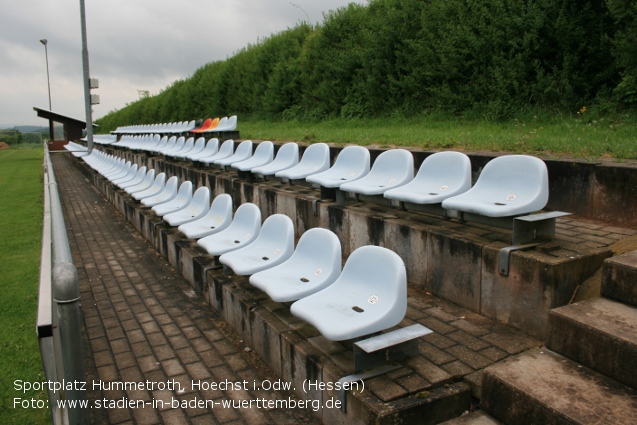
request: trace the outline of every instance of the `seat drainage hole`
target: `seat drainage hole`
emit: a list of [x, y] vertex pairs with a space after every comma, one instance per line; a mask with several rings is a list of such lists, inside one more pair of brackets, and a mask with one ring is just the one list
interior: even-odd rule
[[265, 261], [269, 260], [269, 257], [262, 257], [262, 260], [266, 260]]
[[241, 242], [239, 240], [235, 240], [234, 243], [238, 243], [237, 244]]
[[499, 203], [497, 202], [493, 204], [496, 204], [494, 205], [502, 206], [507, 205], [503, 203]]
[[217, 227], [215, 226], [210, 226], [210, 229], [214, 229]]
[[300, 278], [301, 281], [305, 283], [309, 282], [309, 279], [305, 278]]
[[361, 308], [357, 306], [353, 306], [355, 307], [352, 307], [352, 310], [357, 311], [355, 312], [361, 313], [365, 311]]
[[436, 196], [434, 195], [438, 195], [438, 193], [429, 193], [429, 195]]

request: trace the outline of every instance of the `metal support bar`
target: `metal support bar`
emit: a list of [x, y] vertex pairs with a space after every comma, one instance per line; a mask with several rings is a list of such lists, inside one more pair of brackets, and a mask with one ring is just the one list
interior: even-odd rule
[[[415, 324], [410, 326], [355, 342], [353, 348], [355, 374], [345, 376], [338, 381], [342, 384], [349, 383], [381, 375], [401, 367], [401, 365], [390, 365], [386, 363], [407, 359], [418, 354], [418, 338], [433, 332], [420, 324]], [[347, 408], [346, 399], [346, 391], [341, 384], [338, 394], [338, 398], [341, 403], [341, 408], [345, 413]], [[365, 369], [370, 369], [366, 372], [360, 372]]]
[[571, 215], [571, 213], [556, 211], [516, 217], [513, 220], [513, 230], [512, 241], [513, 245], [518, 245], [532, 242], [539, 239], [550, 239], [555, 236], [556, 218]]
[[387, 333], [356, 342], [353, 347], [354, 361], [354, 370], [357, 372], [367, 369], [373, 368], [390, 362], [402, 360], [406, 358], [412, 357], [418, 353], [418, 343], [417, 338], [428, 334], [433, 331], [419, 324], [410, 326]]
[[387, 365], [368, 371], [368, 372], [349, 375], [339, 379], [339, 383], [338, 398], [340, 405], [341, 410], [345, 413], [347, 412], [347, 393], [344, 387], [346, 388], [348, 384], [353, 382], [360, 381], [385, 374], [400, 368], [402, 365]]
[[510, 246], [503, 248], [499, 251], [499, 258], [498, 267], [499, 273], [505, 276], [508, 276], [509, 272], [510, 253], [520, 250], [524, 250], [532, 248], [541, 244], [541, 242], [536, 242], [538, 243], [533, 243], [520, 245], [516, 245]]
[[317, 199], [312, 201], [312, 206], [313, 214], [314, 216], [318, 216], [318, 204], [321, 200], [319, 199]]

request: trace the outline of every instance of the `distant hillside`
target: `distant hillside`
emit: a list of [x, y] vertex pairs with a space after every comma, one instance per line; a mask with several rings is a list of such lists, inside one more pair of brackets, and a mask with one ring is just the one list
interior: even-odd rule
[[540, 110], [555, 116], [576, 114], [597, 105], [605, 112], [634, 111], [637, 106], [637, 10], [634, 1], [620, 0], [585, 1], [579, 0], [370, 0], [367, 5], [353, 4], [326, 14], [322, 26], [299, 25], [251, 44], [227, 59], [206, 64], [188, 78], [177, 81], [156, 95], [138, 100], [97, 120], [101, 131], [110, 131], [121, 125], [178, 121], [237, 114], [244, 119], [248, 117], [318, 120], [329, 118], [401, 117], [430, 113], [495, 120], [511, 118], [521, 113]]
[[16, 130], [22, 133], [28, 133], [37, 132], [48, 133], [49, 130], [48, 127], [41, 126], [25, 125], [23, 126], [19, 126], [1, 127], [0, 130]]

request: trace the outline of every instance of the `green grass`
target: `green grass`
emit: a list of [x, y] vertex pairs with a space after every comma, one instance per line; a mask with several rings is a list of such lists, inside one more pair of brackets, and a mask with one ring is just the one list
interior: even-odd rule
[[31, 382], [44, 380], [35, 326], [36, 321], [43, 203], [42, 163], [43, 150], [40, 144], [32, 146], [14, 147], [0, 151], [0, 255], [0, 324], [0, 397], [2, 401], [0, 408], [0, 424], [37, 424], [50, 423], [49, 409], [13, 408], [14, 397], [47, 401], [46, 393], [33, 391], [23, 394], [14, 389], [14, 380], [21, 380]]
[[260, 140], [319, 142], [343, 144], [375, 145], [381, 147], [414, 147], [433, 150], [458, 149], [468, 151], [484, 151], [525, 153], [537, 155], [565, 155], [590, 159], [609, 157], [617, 159], [637, 159], [637, 123], [633, 117], [602, 118], [584, 114], [571, 117], [530, 116], [505, 122], [496, 122], [435, 116], [426, 116], [415, 118], [348, 120], [333, 120], [312, 122], [249, 120], [240, 122], [241, 138]]

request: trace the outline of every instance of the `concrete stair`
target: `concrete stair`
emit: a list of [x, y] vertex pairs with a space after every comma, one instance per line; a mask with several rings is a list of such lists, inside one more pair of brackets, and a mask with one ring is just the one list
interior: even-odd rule
[[481, 409], [506, 424], [532, 424], [547, 423], [570, 424], [633, 424], [637, 422], [637, 250], [605, 260], [603, 271], [601, 296], [551, 310], [545, 348], [532, 350], [488, 368], [483, 375]]
[[552, 310], [549, 315], [549, 329], [546, 346], [550, 349], [633, 388], [637, 388], [637, 308], [602, 297], [587, 300]]
[[483, 376], [483, 390], [482, 409], [506, 424], [627, 424], [634, 424], [637, 417], [637, 391], [547, 349], [535, 349], [488, 369]]
[[602, 283], [601, 292], [602, 296], [616, 300], [635, 306], [637, 306], [637, 251], [633, 251], [605, 260], [603, 267]]

